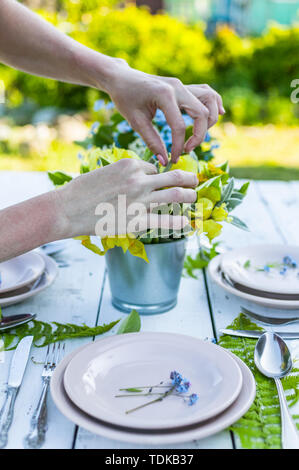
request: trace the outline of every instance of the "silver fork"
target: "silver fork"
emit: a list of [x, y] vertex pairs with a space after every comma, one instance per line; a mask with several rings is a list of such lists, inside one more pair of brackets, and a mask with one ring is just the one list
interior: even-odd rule
[[64, 354], [65, 350], [65, 342], [62, 346], [61, 343], [54, 343], [52, 347], [48, 346], [43, 369], [41, 377], [43, 385], [41, 394], [36, 408], [32, 416], [30, 424], [30, 429], [28, 434], [24, 440], [24, 448], [39, 448], [44, 444], [47, 427], [47, 403], [46, 405], [47, 394], [51, 378], [56, 366]]
[[273, 317], [266, 317], [260, 314], [255, 313], [243, 307], [241, 307], [241, 311], [245, 314], [254, 319], [269, 325], [285, 325], [293, 323], [298, 322], [299, 318], [299, 317], [284, 319]]

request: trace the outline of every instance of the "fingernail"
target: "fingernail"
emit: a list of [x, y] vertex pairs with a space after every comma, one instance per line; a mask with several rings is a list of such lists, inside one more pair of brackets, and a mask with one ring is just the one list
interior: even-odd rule
[[226, 111], [222, 105], [222, 112], [225, 113], [226, 113]]
[[161, 154], [157, 154], [157, 157], [159, 161], [162, 166], [166, 166], [167, 164], [165, 160], [165, 156], [164, 158]]

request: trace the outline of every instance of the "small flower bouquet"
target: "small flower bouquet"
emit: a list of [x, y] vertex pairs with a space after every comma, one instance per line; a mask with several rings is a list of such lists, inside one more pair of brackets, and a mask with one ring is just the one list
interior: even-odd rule
[[[210, 241], [220, 235], [223, 222], [230, 223], [240, 228], [247, 230], [246, 224], [236, 217], [231, 215], [231, 211], [241, 203], [246, 194], [249, 183], [245, 183], [239, 188], [235, 188], [234, 179], [229, 177], [229, 170], [228, 163], [216, 166], [211, 163], [213, 156], [213, 149], [218, 146], [208, 133], [204, 142], [189, 154], [182, 155], [176, 164], [169, 163], [165, 169], [146, 146], [140, 137], [114, 108], [110, 103], [104, 107], [104, 102], [101, 100], [95, 103], [95, 109], [101, 112], [100, 118], [102, 122], [96, 122], [92, 125], [90, 133], [84, 141], [75, 142], [85, 150], [78, 154], [81, 161], [81, 173], [85, 173], [110, 164], [124, 158], [141, 159], [155, 164], [159, 172], [170, 171], [178, 169], [195, 173], [198, 177], [199, 183], [196, 189], [198, 194], [197, 201], [191, 205], [184, 214], [189, 216], [190, 226], [189, 235], [195, 232], [206, 234]], [[164, 237], [161, 231], [148, 230], [142, 233], [126, 234], [119, 236], [102, 238], [102, 249], [92, 242], [89, 236], [79, 237], [85, 247], [100, 255], [104, 255], [109, 250], [115, 247], [122, 247], [124, 252], [128, 251], [133, 255], [148, 261], [144, 245], [148, 244], [169, 242], [186, 236], [186, 231], [181, 233], [171, 233]], [[163, 139], [168, 150], [171, 148], [171, 131], [162, 112], [158, 110], [153, 122]], [[56, 183], [63, 184], [71, 179], [68, 175], [53, 173], [49, 176]], [[186, 139], [192, 134], [193, 121], [189, 116], [182, 114], [186, 124]], [[171, 204], [167, 209], [169, 214], [173, 214], [173, 208]]]
[[[114, 108], [111, 103], [105, 106], [102, 101], [96, 103], [95, 111], [99, 111], [99, 121], [94, 123], [85, 141], [75, 142], [84, 149], [78, 154], [81, 161], [81, 173], [86, 173], [124, 159], [140, 159], [154, 164], [159, 172], [172, 171], [177, 169], [192, 172], [198, 176], [197, 201], [191, 204], [180, 204], [176, 203], [159, 205], [152, 212], [174, 215], [188, 216], [189, 226], [181, 230], [149, 229], [142, 232], [126, 233], [121, 236], [111, 236], [101, 237], [101, 248], [88, 236], [78, 237], [84, 246], [99, 255], [106, 255], [106, 261], [113, 305], [120, 310], [126, 312], [136, 309], [141, 314], [164, 313], [175, 306], [184, 263], [185, 251], [184, 239], [194, 233], [205, 234], [210, 241], [220, 235], [223, 223], [229, 223], [246, 230], [246, 224], [236, 217], [231, 215], [231, 211], [241, 203], [246, 194], [249, 182], [236, 189], [234, 179], [230, 178], [228, 163], [216, 166], [211, 161], [213, 157], [213, 149], [218, 145], [208, 133], [204, 142], [189, 154], [182, 155], [176, 165], [169, 161], [166, 167], [161, 166], [157, 159], [146, 146], [140, 137]], [[171, 131], [162, 112], [158, 111], [153, 122], [165, 143], [167, 150], [171, 149]], [[71, 177], [60, 172], [48, 174], [54, 184], [61, 185], [70, 181]], [[193, 120], [183, 114], [186, 125], [186, 139], [193, 133]]]
[[[119, 390], [122, 394], [115, 395], [115, 398], [132, 397], [137, 396], [152, 397], [157, 396], [152, 400], [148, 401], [137, 407], [127, 410], [126, 414], [132, 413], [150, 405], [163, 401], [170, 396], [174, 396], [182, 399], [189, 406], [194, 406], [200, 396], [196, 393], [187, 394], [190, 390], [191, 384], [189, 380], [185, 378], [177, 371], [170, 371], [170, 382], [166, 383], [163, 381], [156, 385], [137, 387], [122, 388]], [[161, 389], [165, 389], [162, 392]]]

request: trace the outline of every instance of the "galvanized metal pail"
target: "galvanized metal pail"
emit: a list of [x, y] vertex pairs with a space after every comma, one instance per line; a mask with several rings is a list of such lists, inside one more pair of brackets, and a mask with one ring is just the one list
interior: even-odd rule
[[133, 256], [128, 252], [124, 253], [122, 248], [116, 247], [108, 251], [105, 256], [109, 280], [112, 296], [112, 304], [118, 309], [124, 312], [129, 312], [134, 308], [141, 314], [157, 314], [165, 312], [169, 310], [175, 306], [177, 302], [177, 296], [183, 267], [185, 251], [185, 240], [181, 239], [168, 243], [150, 244], [145, 246], [149, 262], [148, 264], [140, 258]]

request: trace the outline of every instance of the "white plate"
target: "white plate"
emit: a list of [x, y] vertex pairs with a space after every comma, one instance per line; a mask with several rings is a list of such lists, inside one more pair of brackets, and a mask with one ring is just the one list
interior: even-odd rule
[[252, 404], [255, 397], [255, 381], [251, 372], [244, 362], [228, 351], [227, 352], [236, 362], [239, 366], [242, 374], [242, 387], [240, 393], [234, 403], [228, 408], [215, 418], [196, 425], [181, 429], [175, 429], [161, 432], [145, 431], [140, 430], [136, 431], [129, 428], [125, 428], [107, 424], [100, 420], [93, 418], [79, 409], [69, 398], [65, 391], [63, 383], [63, 379], [66, 368], [74, 356], [88, 346], [84, 345], [79, 350], [75, 350], [62, 360], [53, 373], [50, 384], [51, 394], [55, 404], [62, 414], [77, 425], [82, 427], [91, 432], [109, 439], [138, 444], [145, 444], [151, 446], [160, 445], [177, 444], [205, 438], [217, 433], [227, 428], [240, 419], [248, 410]]
[[33, 282], [41, 275], [45, 268], [45, 262], [42, 256], [34, 252], [30, 252], [4, 262], [0, 263], [0, 294], [2, 294], [21, 288]]
[[[299, 246], [281, 245], [254, 245], [240, 248], [231, 251], [223, 255], [221, 261], [221, 269], [235, 282], [250, 288], [277, 294], [295, 294], [299, 295]], [[261, 271], [257, 271], [257, 269], [263, 269], [264, 265], [271, 264], [282, 263], [283, 258], [289, 254], [298, 264], [298, 268], [288, 268], [284, 275], [280, 274], [280, 268], [276, 267], [270, 268], [269, 272]], [[249, 260], [251, 265], [245, 269], [244, 264]]]
[[[65, 389], [72, 401], [81, 409], [92, 416], [112, 424], [141, 429], [160, 429], [185, 426], [203, 421], [215, 416], [231, 405], [238, 395], [242, 385], [242, 376], [239, 368], [225, 350], [217, 345], [184, 335], [161, 333], [132, 333], [94, 342], [76, 355], [67, 367], [64, 379]], [[165, 385], [170, 383], [169, 375], [172, 370], [177, 370], [192, 383], [189, 393], [198, 393], [199, 399], [195, 405], [189, 406], [181, 397], [171, 396], [162, 401], [127, 414], [127, 410], [148, 402], [158, 396], [148, 397], [133, 396], [114, 398], [121, 393], [120, 388], [138, 387], [159, 384], [163, 380]], [[166, 391], [160, 388], [153, 391]]]
[[10, 297], [0, 298], [0, 306], [3, 307], [19, 303], [37, 294], [45, 289], [50, 286], [56, 277], [58, 273], [58, 269], [57, 265], [54, 260], [49, 257], [44, 255], [40, 255], [43, 259], [45, 263], [45, 269], [37, 284], [38, 285], [27, 292], [17, 295]]
[[209, 264], [208, 269], [209, 274], [214, 281], [221, 287], [231, 294], [243, 299], [265, 307], [284, 310], [299, 310], [299, 300], [286, 300], [272, 299], [258, 296], [243, 292], [228, 284], [222, 279], [221, 272], [221, 259], [223, 255], [219, 255], [212, 259]]

